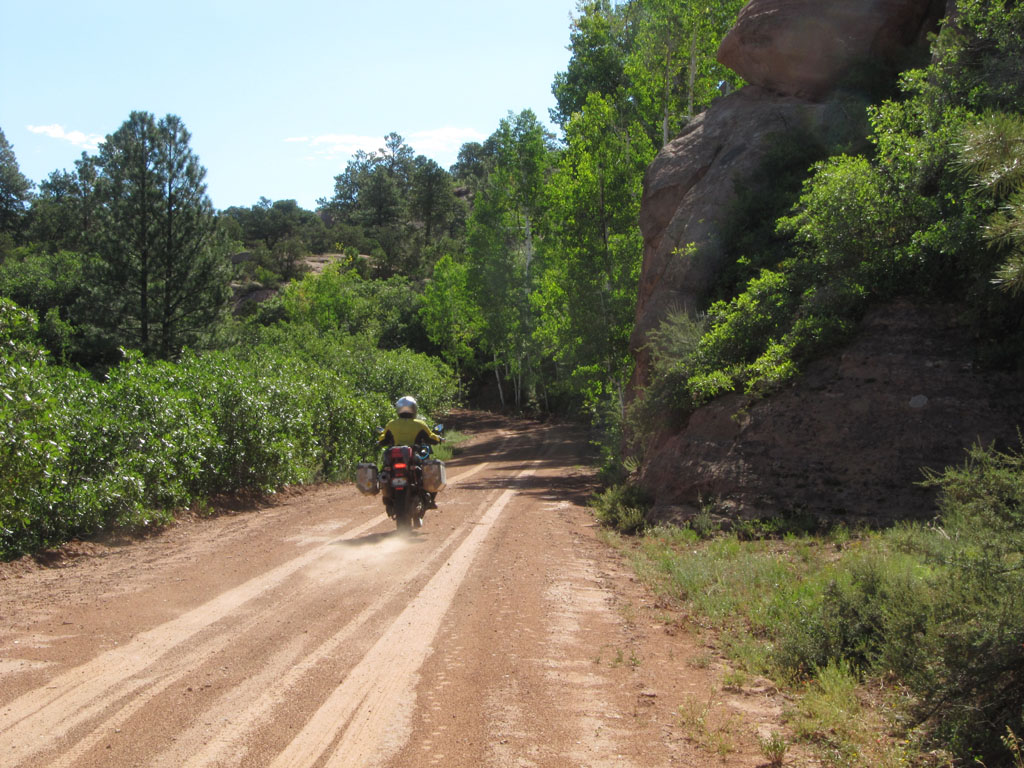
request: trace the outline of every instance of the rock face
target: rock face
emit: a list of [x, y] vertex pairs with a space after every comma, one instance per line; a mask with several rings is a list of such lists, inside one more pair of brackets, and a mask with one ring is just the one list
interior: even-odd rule
[[654, 514], [658, 519], [688, 519], [702, 504], [722, 502], [719, 510], [733, 517], [759, 517], [799, 511], [834, 521], [881, 523], [897, 519], [932, 517], [935, 511], [933, 493], [915, 484], [923, 479], [922, 466], [937, 470], [964, 462], [964, 450], [974, 444], [1015, 444], [1024, 387], [1024, 374], [975, 373], [972, 364], [974, 349], [970, 331], [951, 320], [950, 308], [922, 308], [902, 301], [873, 309], [863, 321], [857, 339], [843, 351], [813, 363], [791, 389], [751, 404], [739, 396], [724, 397], [695, 412], [682, 432], [659, 440], [642, 472], [641, 482], [656, 498]]
[[[691, 121], [682, 135], [664, 147], [646, 172], [639, 224], [644, 238], [644, 259], [639, 283], [637, 319], [632, 341], [641, 381], [646, 377], [647, 359], [643, 349], [647, 332], [671, 311], [681, 309], [693, 314], [703, 308], [708, 291], [728, 258], [717, 236], [721, 220], [735, 198], [737, 182], [754, 171], [762, 161], [772, 135], [798, 126], [822, 131], [827, 107], [798, 99], [778, 97], [759, 87], [748, 86], [715, 102], [714, 106]], [[692, 252], [684, 256], [680, 251], [693, 243]]]
[[848, 69], [870, 56], [889, 64], [935, 28], [947, 0], [751, 0], [721, 47], [718, 58], [754, 83], [715, 102], [707, 111], [691, 121], [683, 133], [663, 148], [647, 172], [639, 222], [644, 239], [644, 260], [640, 279], [636, 324], [631, 343], [638, 365], [633, 384], [641, 387], [647, 378], [646, 334], [673, 308], [694, 312], [704, 308], [710, 287], [729, 257], [715, 236], [736, 195], [736, 187], [761, 163], [773, 134], [800, 128], [829, 133], [851, 118], [843, 109], [831, 109], [825, 97]]
[[737, 23], [723, 40], [718, 53], [718, 60], [751, 83], [784, 95], [816, 100], [824, 98], [837, 86], [852, 64], [865, 61], [880, 63], [894, 69], [899, 68], [908, 49], [919, 43], [926, 32], [933, 30], [945, 7], [944, 0], [752, 0], [740, 13]]
[[[657, 519], [687, 518], [704, 503], [718, 503], [733, 516], [761, 517], [795, 509], [857, 522], [934, 515], [932, 492], [918, 486], [924, 466], [938, 469], [963, 462], [964, 452], [973, 442], [1015, 441], [1024, 375], [974, 373], [971, 333], [951, 322], [954, 311], [898, 303], [876, 308], [864, 319], [859, 335], [844, 352], [813, 363], [790, 389], [753, 403], [739, 396], [723, 397], [693, 413], [680, 434], [665, 434], [649, 449], [640, 482], [655, 496]], [[647, 379], [646, 335], [672, 310], [699, 311], [706, 307], [711, 286], [731, 258], [717, 235], [740, 186], [764, 158], [773, 134], [798, 128], [828, 137], [845, 117], [833, 92], [850, 68], [870, 59], [882, 67], [897, 67], [901, 57], [936, 27], [946, 0], [751, 0], [721, 47], [719, 58], [754, 84], [717, 101], [662, 150], [646, 174], [640, 221], [645, 246], [635, 329], [631, 342], [638, 365], [633, 384], [641, 389]]]

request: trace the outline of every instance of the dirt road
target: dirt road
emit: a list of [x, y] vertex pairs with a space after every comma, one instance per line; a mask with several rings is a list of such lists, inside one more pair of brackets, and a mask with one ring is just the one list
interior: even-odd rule
[[450, 425], [473, 436], [449, 467], [450, 485], [420, 531], [398, 536], [377, 499], [360, 496], [353, 486], [328, 486], [289, 495], [259, 509], [186, 522], [150, 539], [77, 544], [41, 563], [30, 560], [0, 565], [0, 766], [93, 766], [310, 768], [324, 766], [754, 766], [763, 763], [756, 735], [777, 727], [779, 709], [770, 691], [722, 691], [720, 669], [699, 634], [645, 593], [616, 553], [601, 543], [583, 504], [594, 482], [584, 462], [585, 439], [572, 430], [463, 413]]

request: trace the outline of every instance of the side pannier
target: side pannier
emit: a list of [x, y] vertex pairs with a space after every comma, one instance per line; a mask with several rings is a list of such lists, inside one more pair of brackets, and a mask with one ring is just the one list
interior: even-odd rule
[[424, 490], [431, 493], [435, 493], [443, 490], [446, 486], [446, 476], [445, 465], [441, 460], [429, 459], [423, 462], [422, 467], [422, 486]]
[[356, 481], [356, 485], [360, 492], [366, 495], [375, 495], [380, 492], [377, 466], [373, 463], [366, 462], [357, 464]]

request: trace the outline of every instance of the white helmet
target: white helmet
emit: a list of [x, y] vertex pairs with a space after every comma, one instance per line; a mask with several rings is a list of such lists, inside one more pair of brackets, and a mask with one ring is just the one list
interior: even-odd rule
[[397, 401], [395, 405], [398, 414], [408, 413], [416, 417], [418, 410], [418, 405], [416, 400], [410, 396], [404, 396]]

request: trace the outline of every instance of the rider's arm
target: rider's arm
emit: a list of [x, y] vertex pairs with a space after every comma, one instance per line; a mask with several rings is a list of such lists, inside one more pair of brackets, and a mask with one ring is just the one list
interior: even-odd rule
[[442, 438], [431, 431], [428, 426], [423, 429], [421, 429], [417, 435], [416, 443], [421, 444], [430, 443], [428, 444], [436, 445], [442, 442]]

